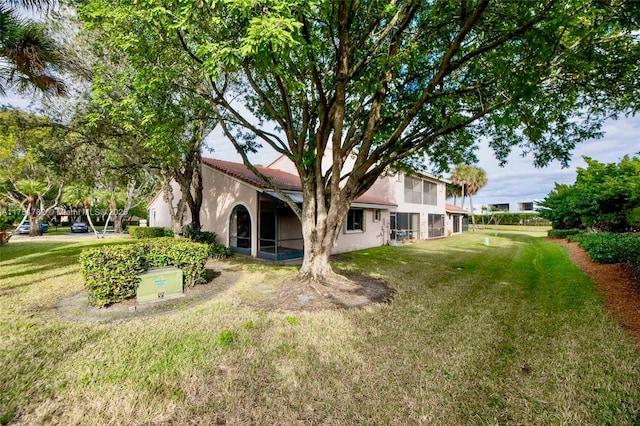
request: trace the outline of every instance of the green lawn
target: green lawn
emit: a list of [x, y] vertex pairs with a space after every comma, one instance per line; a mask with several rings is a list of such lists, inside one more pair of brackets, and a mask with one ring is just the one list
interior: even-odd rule
[[56, 304], [63, 297], [79, 292], [83, 288], [75, 259], [83, 246], [129, 241], [90, 239], [14, 242], [0, 248], [0, 413], [2, 420], [25, 424], [216, 424], [336, 424], [640, 424], [640, 353], [637, 346], [611, 319], [589, 279], [571, 264], [563, 247], [525, 232], [487, 231], [397, 247], [383, 247], [347, 254], [334, 268], [384, 277], [397, 292], [393, 303], [349, 311], [299, 312], [262, 311], [236, 302], [249, 287], [280, 280], [294, 270], [231, 260], [227, 267], [243, 273], [214, 300], [164, 316], [114, 323], [72, 322], [57, 315]]

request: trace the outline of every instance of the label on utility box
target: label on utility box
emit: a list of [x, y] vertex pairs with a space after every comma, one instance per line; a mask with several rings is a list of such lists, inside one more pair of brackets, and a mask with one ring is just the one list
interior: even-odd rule
[[140, 275], [141, 280], [136, 292], [137, 301], [142, 302], [159, 301], [183, 296], [183, 272], [179, 269], [174, 267], [151, 268], [145, 273]]

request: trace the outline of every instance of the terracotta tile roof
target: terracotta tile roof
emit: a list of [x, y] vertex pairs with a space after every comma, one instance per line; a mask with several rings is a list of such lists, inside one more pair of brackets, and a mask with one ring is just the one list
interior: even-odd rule
[[468, 211], [460, 207], [451, 204], [447, 204], [446, 203], [445, 208], [447, 212], [456, 213], [469, 213]]
[[356, 199], [353, 203], [368, 204], [388, 206], [397, 206], [397, 204], [388, 201], [383, 199], [371, 196], [365, 193]]
[[[240, 180], [244, 182], [262, 189], [266, 189], [270, 187], [265, 181], [258, 177], [242, 163], [232, 162], [208, 158], [202, 158], [203, 163], [215, 169]], [[280, 189], [291, 191], [301, 191], [302, 189], [300, 180], [298, 176], [290, 173], [285, 172], [280, 170], [257, 166], [257, 169], [266, 176], [272, 179]]]
[[[261, 189], [269, 189], [270, 187], [265, 181], [258, 177], [242, 163], [232, 162], [209, 158], [202, 158], [203, 163], [221, 172]], [[268, 168], [268, 167], [257, 166], [256, 168], [266, 176], [271, 178], [282, 191], [302, 191], [301, 183], [298, 176], [281, 170]], [[364, 194], [356, 199], [354, 203], [388, 206], [396, 206], [396, 204], [390, 202], [382, 199]]]

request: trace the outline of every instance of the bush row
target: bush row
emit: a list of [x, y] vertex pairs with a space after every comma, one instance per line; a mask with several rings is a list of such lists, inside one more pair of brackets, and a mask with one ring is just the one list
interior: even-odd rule
[[129, 226], [129, 231], [130, 235], [137, 239], [170, 237], [173, 237], [173, 232], [168, 229], [160, 227], [145, 227]]
[[548, 231], [548, 236], [551, 238], [565, 238], [580, 233], [580, 230], [576, 229], [553, 229]]
[[191, 287], [198, 283], [205, 282], [205, 264], [209, 256], [210, 249], [208, 245], [170, 238], [157, 239], [142, 241], [129, 245], [107, 246], [84, 250], [79, 257], [82, 275], [91, 305], [99, 307], [107, 306], [135, 296], [136, 290], [140, 280], [139, 275], [152, 267], [174, 266], [182, 270], [186, 287]]
[[[497, 212], [494, 214], [495, 220], [499, 220], [499, 225], [519, 225], [542, 226], [547, 226], [551, 223], [546, 219], [541, 218], [537, 213], [515, 213]], [[483, 214], [481, 215], [475, 215], [476, 224], [483, 223], [488, 223], [491, 219], [491, 214]]]
[[624, 234], [610, 233], [582, 233], [567, 237], [568, 241], [576, 241], [588, 254], [593, 261], [599, 263], [617, 263], [621, 262], [630, 264], [632, 267], [640, 265], [640, 234], [636, 234], [628, 233]]

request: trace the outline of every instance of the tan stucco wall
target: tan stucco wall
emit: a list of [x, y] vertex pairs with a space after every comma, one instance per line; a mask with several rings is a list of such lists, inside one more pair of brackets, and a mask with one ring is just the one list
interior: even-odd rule
[[218, 242], [229, 246], [229, 220], [233, 209], [236, 205], [243, 204], [249, 212], [251, 217], [252, 239], [252, 256], [257, 255], [257, 245], [258, 191], [214, 169], [203, 166], [203, 202], [200, 216], [203, 230], [213, 232], [218, 235]]
[[463, 215], [447, 213], [446, 216], [446, 233], [447, 235], [452, 234], [453, 236], [454, 232], [453, 229], [453, 223], [455, 219], [459, 222], [459, 231], [454, 234], [458, 234], [462, 233], [462, 219]]
[[[200, 216], [203, 231], [216, 232], [218, 242], [229, 246], [229, 221], [232, 210], [236, 205], [243, 204], [250, 213], [252, 230], [252, 256], [257, 254], [257, 241], [255, 237], [257, 233], [257, 193], [255, 189], [209, 167], [203, 165], [203, 201]], [[161, 193], [150, 204], [148, 208], [149, 220], [149, 225], [170, 228], [171, 222], [168, 207], [163, 198]], [[174, 182], [174, 199], [178, 199], [182, 194]], [[190, 213], [187, 208], [185, 215], [184, 224], [191, 223]]]
[[344, 227], [339, 235], [331, 253], [341, 253], [373, 247], [384, 245], [388, 242], [389, 236], [389, 210], [381, 210], [381, 221], [373, 222], [374, 213], [374, 209], [364, 209], [365, 225], [365, 232], [345, 232]]

